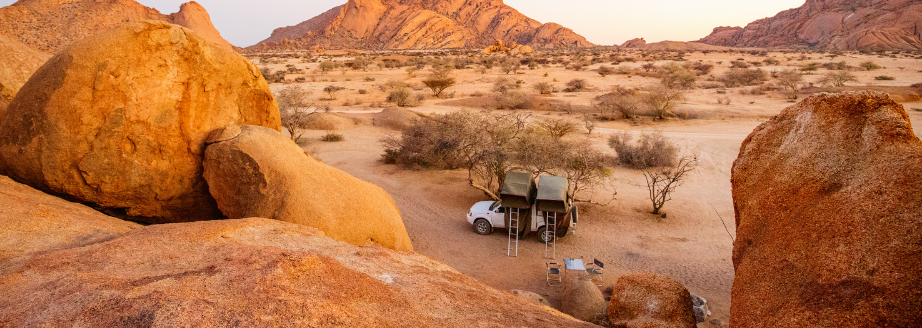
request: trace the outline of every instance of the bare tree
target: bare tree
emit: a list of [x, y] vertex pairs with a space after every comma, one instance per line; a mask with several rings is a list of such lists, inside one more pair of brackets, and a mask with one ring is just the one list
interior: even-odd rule
[[674, 167], [662, 167], [643, 171], [646, 181], [650, 199], [653, 207], [653, 214], [660, 214], [661, 209], [667, 201], [671, 200], [671, 195], [674, 190], [683, 184], [687, 175], [696, 169], [698, 162], [697, 155], [694, 154], [682, 157]]
[[591, 136], [591, 135], [593, 131], [597, 126], [595, 121], [589, 113], [584, 113], [583, 116], [583, 124], [586, 129], [588, 133], [587, 134]]

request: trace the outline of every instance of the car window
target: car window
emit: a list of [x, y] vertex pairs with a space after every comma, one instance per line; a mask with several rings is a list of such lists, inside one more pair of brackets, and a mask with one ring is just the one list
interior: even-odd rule
[[496, 213], [505, 213], [505, 207], [504, 207], [501, 206], [496, 209]]

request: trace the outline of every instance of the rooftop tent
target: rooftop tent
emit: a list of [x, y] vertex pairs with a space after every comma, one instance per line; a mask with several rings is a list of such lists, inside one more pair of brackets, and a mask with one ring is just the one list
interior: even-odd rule
[[534, 199], [536, 189], [534, 180], [530, 173], [512, 172], [508, 172], [505, 177], [503, 187], [500, 196], [503, 206], [509, 208], [530, 209]]
[[539, 211], [562, 213], [568, 213], [569, 207], [568, 186], [568, 182], [566, 178], [554, 176], [543, 175], [539, 178], [536, 204]]

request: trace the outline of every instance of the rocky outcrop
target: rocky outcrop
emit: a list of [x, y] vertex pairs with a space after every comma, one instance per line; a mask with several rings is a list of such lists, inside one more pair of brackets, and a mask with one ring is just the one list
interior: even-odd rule
[[732, 47], [793, 48], [810, 48], [848, 50], [922, 50], [922, 3], [915, 0], [808, 0], [803, 6], [782, 12], [773, 17], [754, 21], [744, 28], [736, 27], [718, 27], [708, 36], [698, 41], [707, 44]]
[[507, 43], [516, 43], [537, 48], [568, 48], [594, 46], [583, 37], [569, 29], [553, 23], [542, 24], [523, 15], [500, 0], [453, 0], [449, 1], [431, 0], [416, 1], [402, 0], [349, 0], [345, 5], [334, 8], [314, 18], [297, 25], [276, 29], [269, 38], [247, 49], [251, 51], [304, 50], [319, 47], [326, 49], [426, 49], [449, 48], [484, 48], [493, 44], [496, 39]]
[[128, 216], [141, 221], [156, 223], [209, 219], [221, 216], [201, 174], [205, 139], [212, 130], [229, 125], [251, 124], [280, 129], [279, 111], [266, 82], [253, 64], [237, 54], [206, 41], [187, 28], [160, 22], [139, 22], [125, 25], [77, 42], [48, 61], [24, 86], [10, 105], [0, 125], [0, 170], [15, 180], [53, 194], [62, 195], [107, 209], [108, 213]]
[[635, 38], [624, 42], [621, 46], [621, 47], [626, 48], [640, 48], [648, 43], [646, 41], [644, 38]]
[[49, 55], [36, 51], [13, 39], [0, 35], [0, 74], [0, 120], [1, 122], [6, 107], [20, 89], [37, 69], [50, 57]]
[[516, 55], [520, 54], [531, 53], [535, 51], [530, 47], [518, 44], [514, 42], [508, 46], [501, 41], [497, 40], [493, 45], [483, 49], [483, 53], [505, 53], [511, 55]]
[[922, 143], [914, 133], [904, 108], [883, 93], [862, 92], [811, 96], [758, 127], [744, 142], [732, 170], [732, 182], [737, 231], [733, 254], [735, 277], [733, 284], [730, 325], [740, 327], [913, 327], [922, 321], [922, 221]]
[[123, 23], [150, 20], [162, 21], [181, 25], [191, 29], [206, 39], [230, 51], [233, 47], [222, 38], [211, 22], [208, 14], [202, 6], [192, 1], [182, 5], [180, 11], [171, 15], [164, 15], [152, 8], [145, 7], [133, 0], [21, 0], [11, 5], [0, 8], [0, 35], [5, 35], [41, 52], [56, 53], [66, 48], [69, 44]]
[[83, 205], [69, 202], [18, 183], [4, 176], [0, 176], [0, 266], [22, 256], [33, 253], [47, 252], [80, 247], [113, 239], [141, 225], [110, 217]]
[[357, 245], [376, 243], [395, 250], [412, 250], [412, 246], [399, 212], [392, 198], [381, 188], [353, 177], [344, 172], [311, 159], [298, 145], [277, 131], [258, 126], [232, 126], [215, 132], [209, 139], [204, 162], [204, 176], [221, 211], [230, 218], [262, 217], [301, 224], [317, 228], [331, 238]]
[[332, 240], [313, 228], [274, 220], [251, 218], [148, 226], [138, 228], [106, 241], [66, 249], [30, 254], [12, 262], [0, 262], [0, 324], [12, 327], [86, 326], [97, 327], [431, 327], [594, 327], [549, 308], [489, 287], [438, 262], [411, 252], [399, 253], [376, 246], [360, 247]]
[[690, 294], [682, 284], [668, 277], [649, 273], [635, 273], [620, 277], [614, 286], [607, 312], [610, 324], [614, 327], [636, 328], [655, 327], [663, 327], [690, 328], [695, 327], [696, 321]]

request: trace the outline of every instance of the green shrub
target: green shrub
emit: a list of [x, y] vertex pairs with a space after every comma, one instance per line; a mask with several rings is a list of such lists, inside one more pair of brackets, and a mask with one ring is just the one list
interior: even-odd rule
[[879, 69], [883, 68], [872, 61], [861, 62], [860, 67], [861, 67], [869, 71], [872, 70]]

